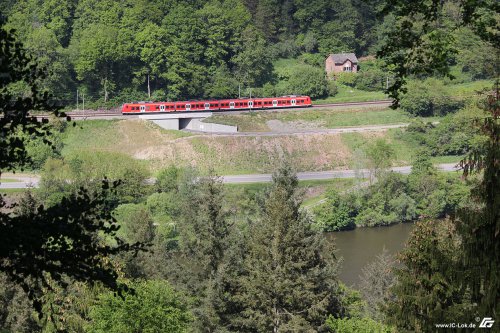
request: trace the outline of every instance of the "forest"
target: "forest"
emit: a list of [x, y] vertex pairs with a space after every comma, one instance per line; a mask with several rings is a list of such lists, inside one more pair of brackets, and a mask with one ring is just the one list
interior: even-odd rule
[[[0, 332], [343, 332], [439, 332], [437, 325], [459, 323], [478, 331], [480, 322], [497, 328], [500, 273], [500, 142], [498, 68], [500, 5], [495, 1], [335, 1], [223, 1], [3, 0], [0, 5], [5, 17], [0, 18], [0, 172], [38, 170], [41, 178], [38, 189], [25, 191], [13, 203], [8, 196], [0, 196]], [[389, 171], [395, 148], [382, 139], [368, 143], [364, 153], [372, 175], [360, 192], [330, 191], [325, 202], [311, 211], [303, 208], [304, 195], [293, 166], [284, 158], [273, 172], [272, 181], [260, 190], [249, 193], [226, 186], [215, 173], [171, 166], [161, 169], [153, 183], [144, 162], [116, 152], [83, 150], [61, 157], [69, 127], [79, 128], [60, 111], [73, 105], [76, 90], [97, 107], [110, 107], [131, 99], [156, 99], [237, 96], [238, 86], [263, 94], [309, 89], [320, 97], [335, 94], [336, 86], [383, 90], [379, 73], [388, 72], [392, 81], [386, 92], [407, 115], [423, 117], [440, 116], [438, 124], [413, 118], [407, 129], [396, 132], [398, 139], [420, 147], [413, 155], [411, 174], [404, 176]], [[416, 222], [404, 249], [395, 257], [383, 252], [363, 269], [360, 285], [352, 289], [337, 278], [343, 263], [334, 243], [327, 241], [324, 232], [405, 222]], [[359, 76], [341, 75], [333, 84], [323, 76], [322, 62], [326, 54], [349, 50], [367, 58]], [[472, 96], [449, 93], [446, 85], [490, 78], [493, 86]], [[461, 176], [439, 173], [431, 162], [431, 157], [461, 154]], [[52, 113], [51, 121], [39, 121], [28, 113], [34, 110]], [[295, 66], [274, 67], [285, 59]]]
[[[293, 94], [305, 94], [317, 99], [335, 95], [339, 84], [367, 90], [384, 90], [387, 77], [382, 59], [374, 61], [373, 57], [380, 49], [394, 25], [394, 14], [382, 15], [384, 0], [341, 0], [337, 1], [315, 0], [212, 0], [154, 0], [150, 1], [86, 0], [5, 0], [0, 3], [0, 10], [8, 19], [5, 29], [14, 29], [27, 50], [46, 71], [42, 84], [61, 104], [75, 107], [77, 95], [90, 108], [115, 107], [122, 103], [137, 100], [176, 100], [206, 98], [227, 98], [242, 95], [267, 96]], [[467, 25], [453, 30], [453, 24], [460, 11], [458, 2], [447, 1], [443, 9], [443, 31], [449, 30], [449, 40], [453, 39], [454, 50], [447, 55], [454, 74], [460, 82], [494, 77], [495, 53], [490, 45], [481, 39]], [[324, 80], [324, 60], [329, 53], [355, 52], [359, 59], [368, 59], [360, 65], [361, 75], [346, 77], [335, 82]], [[296, 59], [292, 66], [276, 66], [279, 59]], [[25, 87], [20, 84], [10, 87], [21, 95]]]

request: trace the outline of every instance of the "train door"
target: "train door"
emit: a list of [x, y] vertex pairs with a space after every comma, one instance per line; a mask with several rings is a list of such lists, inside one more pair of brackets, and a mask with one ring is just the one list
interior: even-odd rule
[[235, 105], [235, 103], [233, 102], [231, 102], [229, 103], [230, 109], [234, 109]]
[[278, 105], [278, 101], [277, 100], [273, 100], [272, 103], [273, 107], [277, 107]]
[[146, 108], [145, 105], [141, 105], [140, 108], [140, 112], [145, 112]]
[[248, 101], [248, 108], [253, 108], [253, 106], [254, 102], [252, 101]]
[[204, 104], [205, 110], [209, 110], [210, 108], [210, 103], [206, 103]]
[[191, 104], [185, 104], [185, 107], [186, 111], [190, 111], [191, 109]]
[[165, 105], [160, 105], [160, 112], [165, 112]]
[[294, 99], [291, 100], [291, 105], [294, 106], [296, 106], [296, 100]]

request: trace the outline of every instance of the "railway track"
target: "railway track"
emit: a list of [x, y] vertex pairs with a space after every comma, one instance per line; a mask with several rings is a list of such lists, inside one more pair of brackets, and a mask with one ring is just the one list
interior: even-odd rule
[[[115, 110], [95, 111], [74, 111], [66, 112], [66, 115], [71, 117], [71, 119], [75, 120], [98, 119], [121, 119], [138, 117], [138, 114], [130, 115], [122, 115], [120, 109], [113, 109]], [[357, 102], [331, 103], [328, 104], [312, 105], [312, 109], [331, 108], [351, 107], [388, 106], [393, 102], [390, 100], [377, 100], [379, 101]], [[303, 110], [305, 108], [287, 108], [285, 109], [268, 109], [248, 110], [226, 111], [216, 111], [213, 113], [222, 114], [237, 114], [246, 113], [254, 111], [265, 112], [279, 112], [299, 110]], [[35, 116], [39, 119], [49, 118], [49, 114], [36, 114]]]

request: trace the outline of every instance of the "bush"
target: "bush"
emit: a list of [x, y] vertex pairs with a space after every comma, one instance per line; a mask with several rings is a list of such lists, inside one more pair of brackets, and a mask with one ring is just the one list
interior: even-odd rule
[[369, 333], [390, 333], [394, 331], [391, 328], [383, 324], [373, 320], [369, 318], [335, 318], [332, 316], [330, 316], [326, 323], [332, 332], [345, 333], [356, 333], [360, 332]]
[[[462, 155], [474, 149], [479, 150], [482, 144], [482, 137], [471, 124], [468, 110], [458, 112], [458, 114], [446, 116], [439, 124], [435, 125], [417, 120], [412, 122], [405, 131], [400, 132], [399, 137], [404, 140], [410, 142], [415, 143], [429, 150], [431, 156], [454, 155]], [[478, 115], [470, 115], [471, 116], [480, 116]]]
[[149, 189], [144, 183], [145, 180], [149, 175], [148, 171], [136, 160], [127, 155], [118, 153], [108, 152], [82, 151], [77, 154], [68, 156], [63, 159], [48, 159], [45, 163], [41, 175], [41, 179], [39, 192], [41, 196], [42, 200], [49, 200], [48, 204], [52, 203], [56, 203], [58, 198], [65, 194], [73, 193], [83, 186], [93, 191], [100, 190], [102, 181], [105, 177], [111, 181], [122, 181], [116, 192], [110, 193], [110, 203], [115, 204], [126, 202], [137, 202], [146, 194]]
[[125, 295], [123, 299], [110, 292], [100, 296], [98, 302], [90, 309], [89, 316], [91, 320], [89, 325], [87, 331], [93, 333], [119, 333], [124, 332], [165, 333], [174, 333], [187, 332], [190, 323], [192, 319], [187, 306], [169, 285], [166, 281], [146, 281], [133, 283], [132, 286], [135, 290], [134, 294], [130, 293]]
[[443, 82], [439, 80], [431, 78], [424, 81], [418, 80], [410, 81], [407, 86], [407, 93], [401, 97], [401, 108], [405, 111], [412, 115], [425, 117], [432, 116], [442, 116], [450, 113], [454, 113], [464, 106], [463, 100], [450, 96], [446, 91]]
[[323, 70], [321, 69], [310, 66], [296, 66], [298, 67], [291, 68], [279, 74], [280, 80], [275, 88], [278, 95], [307, 95], [314, 99], [315, 98], [323, 98], [328, 95], [327, 82]]
[[178, 187], [179, 180], [181, 176], [181, 169], [177, 168], [177, 167], [173, 165], [161, 170], [158, 174], [155, 184], [156, 192], [166, 192], [177, 191]]
[[343, 72], [335, 74], [336, 80], [337, 83], [340, 84], [351, 87], [354, 87], [355, 85], [356, 77], [357, 73], [347, 72]]
[[346, 198], [342, 197], [335, 191], [330, 191], [327, 195], [327, 202], [315, 209], [315, 227], [326, 232], [343, 230], [347, 230], [355, 228], [355, 217], [357, 213], [357, 210], [354, 205], [352, 200], [346, 200]]
[[334, 80], [328, 80], [327, 82], [327, 86], [328, 96], [332, 97], [336, 95], [338, 93], [338, 89], [337, 85]]
[[323, 68], [324, 66], [325, 61], [324, 57], [320, 54], [317, 54], [305, 53], [300, 56], [299, 55], [299, 60], [305, 64], [316, 67]]
[[357, 73], [354, 80], [354, 86], [358, 89], [368, 91], [381, 91], [385, 89], [385, 83], [387, 75], [381, 70], [376, 69], [378, 70], [362, 71]]

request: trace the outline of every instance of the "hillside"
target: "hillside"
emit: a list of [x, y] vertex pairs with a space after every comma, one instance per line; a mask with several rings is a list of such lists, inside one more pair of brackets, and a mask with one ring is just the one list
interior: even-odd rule
[[[198, 0], [190, 1], [74, 0], [21, 0], [1, 2], [0, 9], [7, 17], [6, 29], [15, 29], [17, 36], [47, 75], [40, 82], [58, 101], [71, 109], [84, 101], [87, 108], [115, 107], [123, 102], [135, 100], [171, 100], [238, 97], [240, 91], [242, 95], [265, 96], [295, 94], [304, 94], [323, 101], [369, 100], [385, 98], [383, 91], [387, 83], [392, 83], [392, 75], [383, 62], [373, 57], [385, 41], [384, 37], [394, 29], [392, 18], [379, 15], [384, 2], [379, 0], [366, 1], [352, 0], [327, 1], [279, 0]], [[456, 52], [448, 61], [458, 82], [489, 78], [494, 75], [493, 65], [496, 60], [490, 47], [467, 27], [451, 32], [456, 41]], [[360, 73], [356, 76], [344, 75], [334, 82], [324, 79], [324, 58], [334, 52], [354, 52], [360, 59]], [[443, 13], [444, 22], [451, 22], [458, 5], [450, 1]], [[19, 95], [25, 94], [25, 86], [20, 83], [11, 85], [10, 90]], [[481, 58], [475, 55], [473, 50], [482, 50]]]

